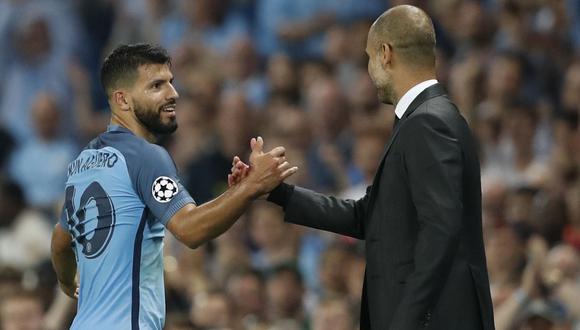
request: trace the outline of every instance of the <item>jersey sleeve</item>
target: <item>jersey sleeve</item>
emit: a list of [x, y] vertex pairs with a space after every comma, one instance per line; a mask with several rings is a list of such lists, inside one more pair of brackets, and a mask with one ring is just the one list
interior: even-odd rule
[[191, 203], [195, 203], [193, 199], [182, 185], [177, 174], [177, 170], [173, 161], [167, 151], [161, 147], [152, 144], [151, 147], [145, 150], [144, 154], [140, 155], [141, 161], [138, 171], [135, 184], [137, 191], [143, 202], [157, 219], [165, 226], [170, 219], [176, 212], [187, 204]]

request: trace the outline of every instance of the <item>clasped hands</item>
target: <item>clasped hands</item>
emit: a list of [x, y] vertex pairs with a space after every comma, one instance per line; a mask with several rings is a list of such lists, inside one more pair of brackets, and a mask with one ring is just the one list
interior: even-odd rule
[[285, 156], [285, 148], [281, 146], [276, 147], [268, 152], [263, 151], [264, 140], [260, 137], [250, 139], [250, 144], [252, 152], [249, 157], [249, 165], [245, 163], [237, 156], [233, 157], [231, 172], [228, 176], [228, 186], [231, 187], [243, 182], [249, 181], [248, 183], [254, 186], [256, 190], [257, 197], [262, 196], [268, 193], [278, 186], [284, 180], [297, 172], [298, 167], [290, 165]]

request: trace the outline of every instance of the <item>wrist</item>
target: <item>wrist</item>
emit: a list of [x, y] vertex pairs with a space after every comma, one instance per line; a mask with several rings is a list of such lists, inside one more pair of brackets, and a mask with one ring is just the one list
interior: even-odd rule
[[242, 198], [248, 201], [251, 201], [257, 198], [261, 195], [260, 191], [259, 187], [260, 188], [258, 184], [253, 182], [250, 180], [246, 180], [235, 186], [233, 186], [234, 191], [242, 196]]

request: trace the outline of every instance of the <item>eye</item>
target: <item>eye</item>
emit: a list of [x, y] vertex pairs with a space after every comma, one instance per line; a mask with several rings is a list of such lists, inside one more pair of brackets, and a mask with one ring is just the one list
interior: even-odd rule
[[155, 83], [151, 86], [155, 89], [158, 89], [160, 87], [160, 83], [158, 82]]

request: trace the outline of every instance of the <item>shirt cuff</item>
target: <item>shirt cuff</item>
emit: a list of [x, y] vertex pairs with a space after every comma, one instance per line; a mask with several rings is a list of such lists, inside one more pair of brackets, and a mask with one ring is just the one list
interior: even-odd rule
[[270, 192], [269, 196], [267, 197], [267, 201], [274, 203], [280, 206], [285, 209], [291, 196], [294, 191], [294, 185], [287, 184], [283, 182]]

